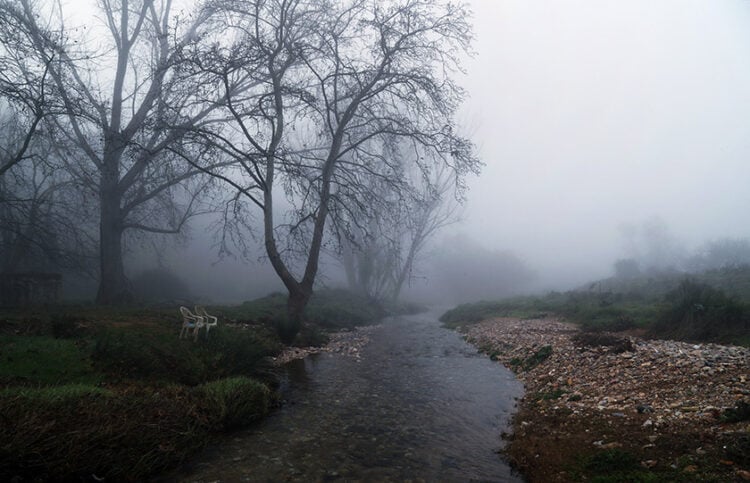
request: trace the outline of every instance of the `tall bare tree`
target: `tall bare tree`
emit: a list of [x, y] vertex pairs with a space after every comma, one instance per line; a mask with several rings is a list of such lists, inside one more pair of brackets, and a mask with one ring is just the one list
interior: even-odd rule
[[[438, 163], [451, 167], [460, 185], [465, 174], [480, 169], [471, 142], [455, 133], [452, 118], [465, 93], [452, 79], [469, 47], [472, 33], [465, 4], [416, 0], [381, 1], [351, 0], [338, 2], [291, 0], [222, 1], [227, 10], [228, 29], [234, 31], [237, 41], [221, 48], [209, 44], [217, 60], [207, 66], [205, 54], [195, 61], [213, 75], [225, 95], [232, 126], [212, 135], [213, 144], [236, 161], [236, 175], [218, 174], [237, 189], [237, 195], [262, 210], [265, 246], [270, 262], [289, 292], [289, 318], [298, 326], [313, 289], [330, 214], [346, 210], [353, 198], [364, 205], [373, 197], [368, 180], [374, 177], [391, 183], [397, 191], [403, 185], [401, 164], [382, 154], [393, 139], [431, 153], [429, 157], [413, 159], [415, 169], [427, 172]], [[282, 186], [294, 210], [277, 223], [274, 197]], [[236, 95], [235, 83], [244, 78], [255, 78], [258, 88]], [[298, 243], [285, 250], [280, 235]]]
[[[213, 11], [209, 8], [200, 10], [179, 23], [172, 11], [172, 0], [98, 0], [107, 37], [91, 39], [64, 25], [62, 11], [48, 23], [55, 28], [39, 25], [38, 14], [30, 0], [18, 0], [38, 52], [54, 49], [53, 61], [49, 63], [49, 73], [65, 108], [65, 116], [55, 118], [59, 132], [81, 153], [77, 161], [67, 166], [94, 196], [99, 206], [99, 254], [100, 276], [97, 302], [104, 304], [127, 303], [131, 298], [123, 263], [123, 237], [126, 232], [177, 233], [195, 212], [197, 198], [206, 191], [204, 184], [193, 177], [201, 172], [174, 154], [174, 147], [180, 145], [186, 129], [199, 125], [214, 106], [202, 104], [199, 109], [189, 103], [190, 95], [202, 86], [187, 83], [180, 69], [181, 52], [201, 37], [201, 27]], [[202, 151], [182, 149], [197, 163], [201, 162]]]

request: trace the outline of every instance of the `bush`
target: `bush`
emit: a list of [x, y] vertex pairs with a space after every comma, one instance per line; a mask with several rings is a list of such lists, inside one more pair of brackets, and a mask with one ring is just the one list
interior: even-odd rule
[[668, 305], [652, 328], [651, 333], [657, 336], [666, 336], [678, 339], [697, 341], [721, 341], [745, 335], [750, 328], [746, 307], [735, 299], [728, 296], [722, 291], [705, 284], [685, 279], [678, 287], [667, 293], [665, 300]]
[[233, 377], [210, 382], [200, 386], [197, 390], [208, 418], [212, 425], [222, 429], [229, 429], [241, 427], [258, 420], [269, 413], [271, 406], [271, 393], [265, 385], [257, 381], [244, 377]]

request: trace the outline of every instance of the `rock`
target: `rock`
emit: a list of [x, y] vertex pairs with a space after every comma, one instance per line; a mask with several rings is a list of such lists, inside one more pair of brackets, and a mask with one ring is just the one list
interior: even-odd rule
[[653, 413], [654, 411], [653, 407], [649, 405], [639, 405], [635, 408], [639, 414], [649, 413]]
[[641, 462], [641, 466], [645, 467], [646, 468], [653, 468], [659, 463], [655, 460], [646, 460]]

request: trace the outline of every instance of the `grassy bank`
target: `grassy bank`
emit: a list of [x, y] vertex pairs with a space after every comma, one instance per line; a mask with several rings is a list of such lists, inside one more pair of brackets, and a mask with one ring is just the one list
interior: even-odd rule
[[[520, 297], [497, 301], [485, 301], [461, 305], [443, 314], [441, 319], [446, 326], [455, 328], [493, 317], [537, 318], [552, 314], [564, 317], [587, 331], [616, 331], [637, 330], [650, 336], [697, 342], [717, 342], [750, 346], [750, 288], [750, 269], [734, 269], [725, 273], [731, 284], [722, 279], [719, 272], [713, 271], [687, 277], [670, 274], [656, 277], [620, 280], [610, 279], [590, 284], [587, 288], [563, 293], [555, 292], [540, 296]], [[732, 287], [726, 292], [722, 287]]]
[[[279, 321], [283, 321], [286, 299], [278, 294], [231, 307], [208, 307], [210, 313], [219, 315], [219, 325], [207, 335], [203, 332], [197, 341], [177, 338], [182, 324], [176, 307], [155, 309], [133, 308], [114, 309], [88, 306], [72, 306], [43, 309], [7, 310], [0, 312], [0, 458], [0, 478], [8, 482], [15, 477], [34, 480], [64, 480], [101, 478], [138, 481], [175, 466], [215, 437], [263, 418], [278, 403], [268, 373], [268, 357], [280, 353]], [[328, 331], [371, 323], [382, 317], [383, 309], [341, 291], [327, 291], [312, 300], [305, 329], [294, 339], [296, 345], [315, 345], [325, 343]]]

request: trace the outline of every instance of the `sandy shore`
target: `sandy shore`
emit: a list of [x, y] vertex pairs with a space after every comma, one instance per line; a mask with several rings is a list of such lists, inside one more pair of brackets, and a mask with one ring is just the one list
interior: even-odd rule
[[471, 326], [466, 332], [467, 340], [516, 372], [527, 390], [514, 423], [514, 432], [507, 450], [508, 455], [530, 481], [573, 481], [577, 479], [573, 462], [596, 451], [619, 448], [637, 457], [642, 467], [650, 471], [684, 475], [686, 480], [750, 481], [750, 454], [745, 454], [750, 422], [723, 423], [722, 415], [742, 402], [750, 402], [750, 351], [744, 348], [711, 344], [693, 344], [663, 340], [647, 340], [633, 336], [581, 334], [574, 326], [555, 319], [527, 320], [496, 318]]

